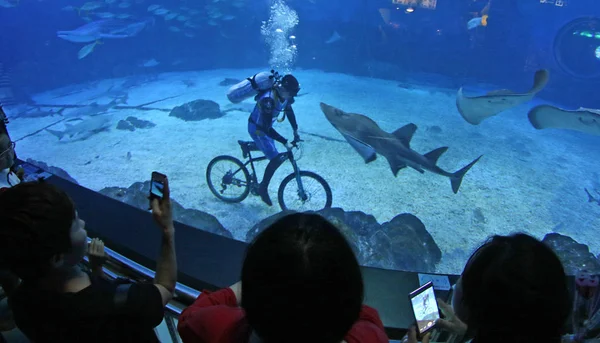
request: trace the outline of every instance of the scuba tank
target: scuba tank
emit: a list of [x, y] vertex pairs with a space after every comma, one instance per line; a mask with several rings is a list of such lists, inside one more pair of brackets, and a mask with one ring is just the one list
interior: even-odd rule
[[248, 78], [233, 86], [228, 90], [227, 95], [228, 99], [233, 103], [239, 103], [264, 91], [271, 89], [280, 78], [279, 73], [272, 70], [269, 72], [260, 72]]

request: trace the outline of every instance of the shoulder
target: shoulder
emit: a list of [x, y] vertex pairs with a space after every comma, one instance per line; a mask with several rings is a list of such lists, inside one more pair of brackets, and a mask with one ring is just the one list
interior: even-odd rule
[[250, 328], [245, 317], [244, 311], [236, 304], [235, 296], [230, 289], [224, 289], [214, 292], [204, 290], [192, 305], [183, 310], [179, 318], [177, 330], [184, 341], [212, 341], [214, 337], [220, 337], [220, 341], [235, 342], [247, 341], [250, 333]]
[[389, 341], [385, 332], [385, 329], [377, 311], [373, 308], [363, 304], [359, 317], [345, 337], [345, 341], [348, 343], [388, 343]]

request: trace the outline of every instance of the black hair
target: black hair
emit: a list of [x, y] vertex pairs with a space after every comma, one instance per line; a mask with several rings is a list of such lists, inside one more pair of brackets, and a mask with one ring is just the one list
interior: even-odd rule
[[55, 186], [42, 181], [35, 182], [24, 182], [7, 189], [0, 193], [0, 266], [12, 271], [23, 280], [35, 279], [43, 276], [48, 269], [51, 258], [57, 254], [68, 253], [71, 249], [70, 229], [75, 218], [75, 205], [66, 193]]
[[281, 218], [261, 232], [248, 247], [242, 270], [242, 303], [248, 322], [262, 340], [267, 343], [294, 343], [298, 342], [325, 343], [337, 343], [342, 340], [359, 316], [364, 294], [362, 274], [357, 260], [349, 244], [341, 232], [332, 224], [320, 215], [304, 213], [295, 213]]
[[296, 96], [300, 90], [300, 86], [298, 81], [293, 75], [289, 74], [287, 74], [282, 78], [281, 83], [282, 87], [287, 91], [293, 96]]
[[531, 342], [536, 341], [559, 342], [567, 319], [571, 310], [571, 299], [568, 291], [566, 274], [560, 260], [548, 246], [528, 234], [519, 233], [508, 236], [496, 236], [476, 250], [467, 263], [461, 277], [463, 295], [462, 300], [467, 312], [469, 332], [477, 343], [502, 342]]

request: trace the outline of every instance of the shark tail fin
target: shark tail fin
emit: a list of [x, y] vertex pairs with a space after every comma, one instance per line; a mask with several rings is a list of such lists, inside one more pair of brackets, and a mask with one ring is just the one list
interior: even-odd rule
[[452, 189], [455, 194], [457, 193], [462, 182], [464, 176], [474, 164], [478, 162], [479, 160], [483, 155], [481, 155], [466, 166], [454, 173], [452, 175], [450, 178]]
[[584, 189], [588, 196], [588, 202], [594, 202], [595, 200], [594, 198], [586, 188], [584, 188]]
[[45, 130], [47, 131], [58, 138], [58, 140], [61, 140], [63, 138], [64, 134], [64, 132], [55, 130], [47, 129]]
[[440, 156], [447, 151], [448, 147], [442, 147], [435, 149], [425, 154], [424, 156], [434, 164], [437, 164], [437, 162]]

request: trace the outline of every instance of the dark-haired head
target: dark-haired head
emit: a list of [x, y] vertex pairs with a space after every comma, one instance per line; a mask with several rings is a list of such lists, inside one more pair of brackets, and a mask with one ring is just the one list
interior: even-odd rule
[[6, 190], [0, 194], [0, 249], [0, 262], [2, 266], [11, 270], [21, 278], [25, 280], [35, 280], [43, 277], [57, 268], [78, 263], [85, 253], [87, 234], [83, 228], [85, 223], [78, 218], [73, 202], [65, 192], [52, 185], [45, 182], [24, 182]]
[[293, 75], [289, 74], [286, 74], [281, 80], [281, 88], [286, 94], [284, 95], [291, 97], [296, 97], [300, 89], [300, 85], [297, 79]]
[[561, 262], [554, 252], [542, 242], [528, 235], [519, 233], [508, 236], [496, 236], [476, 250], [467, 263], [460, 279], [460, 298], [455, 306], [458, 316], [467, 322], [470, 334], [478, 343], [499, 342], [530, 342], [534, 341], [559, 342], [566, 321], [571, 309], [571, 301], [567, 287], [567, 279]]
[[245, 310], [249, 324], [265, 343], [284, 342], [293, 343], [297, 342], [336, 343], [340, 342], [358, 318], [363, 299], [363, 282], [360, 267], [350, 246], [340, 231], [324, 218], [315, 214], [297, 213], [282, 217], [258, 235], [248, 248], [242, 270], [242, 306]]

